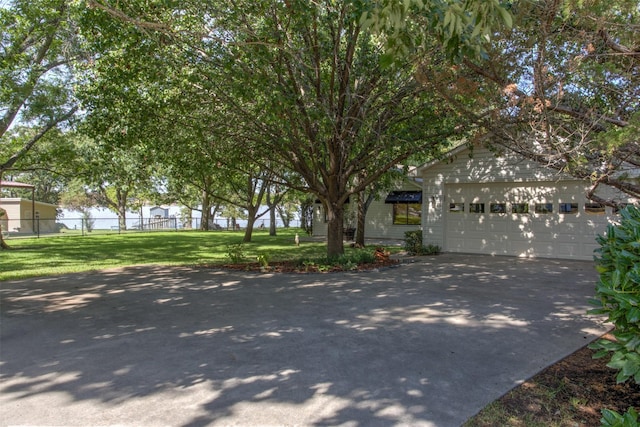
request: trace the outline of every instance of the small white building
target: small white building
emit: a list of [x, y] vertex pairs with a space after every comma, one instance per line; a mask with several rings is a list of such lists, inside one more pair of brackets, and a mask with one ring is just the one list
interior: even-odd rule
[[[475, 147], [473, 151], [464, 146], [451, 151], [444, 160], [432, 162], [419, 168], [418, 175], [423, 179], [423, 242], [440, 245], [444, 252], [476, 253], [483, 254], [591, 260], [597, 247], [596, 236], [605, 233], [608, 224], [617, 219], [617, 214], [610, 208], [592, 202], [586, 198], [591, 183], [562, 174], [509, 152], [497, 156], [485, 147]], [[626, 203], [638, 202], [627, 195], [604, 186], [597, 195]]]
[[0, 209], [5, 210], [5, 215], [0, 219], [3, 233], [18, 233], [22, 234], [51, 233], [58, 231], [56, 223], [57, 211], [58, 206], [47, 203], [29, 200], [21, 198], [0, 198]]
[[[591, 183], [558, 172], [510, 152], [498, 156], [486, 148], [461, 146], [447, 153], [442, 160], [434, 161], [422, 166], [398, 188], [371, 204], [366, 219], [365, 238], [370, 239], [404, 239], [406, 231], [422, 229], [423, 243], [441, 246], [443, 252], [450, 252], [566, 259], [591, 260], [597, 247], [596, 236], [606, 233], [607, 225], [619, 219], [617, 213], [612, 208], [593, 203], [585, 197]], [[327, 225], [322, 206], [318, 202], [314, 209], [313, 236], [327, 236]], [[639, 202], [622, 192], [603, 186], [597, 194], [604, 198], [630, 204]], [[345, 228], [355, 227], [355, 216], [346, 214]], [[348, 203], [347, 212], [355, 212], [354, 203]]]

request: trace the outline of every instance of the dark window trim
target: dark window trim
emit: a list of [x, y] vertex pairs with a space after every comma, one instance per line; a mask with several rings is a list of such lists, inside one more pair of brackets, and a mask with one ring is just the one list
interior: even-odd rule
[[422, 204], [422, 191], [391, 191], [385, 199], [385, 203], [390, 204], [400, 203], [407, 204]]

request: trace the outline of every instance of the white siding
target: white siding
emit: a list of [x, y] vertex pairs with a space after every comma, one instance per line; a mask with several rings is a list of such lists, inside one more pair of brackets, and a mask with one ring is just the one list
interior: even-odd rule
[[[468, 150], [461, 150], [447, 162], [435, 163], [421, 168], [424, 185], [424, 198], [427, 203], [423, 217], [423, 235], [426, 243], [438, 244], [444, 251], [509, 255], [525, 257], [542, 257], [584, 259], [592, 259], [593, 251], [596, 247], [595, 236], [605, 232], [607, 224], [613, 219], [611, 210], [607, 208], [606, 215], [589, 214], [585, 211], [586, 193], [590, 183], [559, 175], [554, 171], [511, 155], [496, 158], [488, 149], [476, 148], [470, 158]], [[570, 214], [559, 213], [560, 203], [578, 203], [578, 212]], [[553, 212], [545, 214], [534, 212], [535, 203], [552, 203]], [[529, 203], [529, 214], [512, 213], [511, 205], [517, 203]], [[505, 203], [506, 213], [490, 213], [490, 203]], [[469, 203], [484, 203], [484, 213], [470, 213]], [[464, 203], [464, 212], [449, 212], [449, 203]], [[611, 193], [617, 197], [625, 196]]]
[[316, 203], [318, 204], [314, 204], [313, 215], [313, 224], [312, 235], [316, 237], [321, 237], [327, 235], [327, 223], [325, 219], [325, 215], [324, 208], [322, 204]]
[[[407, 231], [420, 229], [420, 225], [399, 225], [393, 224], [393, 205], [384, 203], [385, 198], [389, 192], [385, 192], [380, 194], [379, 200], [374, 200], [368, 209], [365, 221], [365, 239], [404, 239], [404, 233]], [[325, 221], [324, 209], [321, 204], [314, 204], [313, 227], [313, 236], [327, 236], [327, 224]], [[350, 202], [345, 208], [345, 228], [356, 227], [356, 210], [355, 197], [351, 197]], [[407, 182], [397, 186], [394, 190], [421, 191], [420, 183]], [[422, 214], [424, 217], [425, 207], [424, 196], [423, 197]]]
[[[2, 228], [3, 232], [9, 232], [32, 233], [34, 232], [32, 217], [32, 201], [19, 198], [4, 198], [0, 200], [0, 207], [4, 209], [7, 213], [7, 220], [2, 222]], [[40, 218], [39, 224], [40, 228], [40, 232], [52, 232], [56, 230], [56, 224], [57, 206], [50, 204], [36, 201], [35, 206], [36, 216]]]

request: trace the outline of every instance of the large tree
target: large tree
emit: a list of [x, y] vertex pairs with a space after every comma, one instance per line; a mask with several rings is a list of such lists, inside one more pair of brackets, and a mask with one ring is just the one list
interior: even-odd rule
[[487, 50], [485, 58], [465, 59], [457, 66], [444, 71], [427, 56], [421, 57], [420, 81], [439, 94], [467, 120], [479, 124], [476, 138], [500, 150], [511, 150], [557, 170], [593, 182], [587, 196], [592, 200], [614, 206], [625, 201], [626, 197], [605, 198], [596, 190], [603, 185], [610, 186], [631, 197], [640, 198], [640, 142], [638, 138], [640, 127], [640, 45], [637, 35], [640, 30], [640, 10], [636, 1], [618, 0], [614, 1], [582, 0], [513, 1], [514, 27], [495, 34], [496, 44]]
[[[244, 146], [244, 157], [270, 171], [293, 188], [313, 193], [324, 204], [328, 220], [328, 256], [342, 254], [344, 204], [348, 198], [378, 179], [385, 172], [418, 152], [435, 154], [448, 137], [462, 134], [466, 127], [457, 121], [446, 106], [414, 80], [410, 61], [390, 66], [383, 39], [360, 24], [371, 13], [384, 19], [384, 7], [376, 13], [376, 2], [334, 1], [244, 1], [196, 3], [183, 1], [174, 10], [92, 0], [96, 13], [102, 12], [139, 31], [135, 37], [145, 39], [129, 46], [129, 53], [122, 56], [127, 61], [134, 59], [130, 52], [144, 50], [147, 35], [178, 48], [172, 52], [171, 59], [181, 58], [173, 66], [190, 72], [184, 80], [207, 96], [190, 96], [191, 105], [201, 105], [203, 101], [224, 106], [225, 127], [220, 135], [223, 140]], [[425, 23], [437, 34], [454, 34], [447, 39], [429, 39], [434, 49], [444, 40], [448, 46], [473, 46], [477, 35], [485, 35], [495, 8], [483, 9], [481, 1], [447, 2], [429, 1], [425, 10], [430, 17]], [[162, 46], [159, 50], [145, 52], [153, 64], [168, 50]], [[124, 61], [115, 62], [112, 69], [116, 74], [128, 72], [130, 64]], [[353, 180], [364, 170], [368, 171], [365, 179]], [[468, 13], [473, 19], [460, 21]], [[461, 14], [451, 12], [462, 6]], [[202, 129], [212, 129], [204, 122]]]
[[[69, 2], [62, 0], [45, 1], [41, 0], [11, 0], [0, 7], [0, 128], [0, 181], [5, 172], [11, 169], [50, 131], [68, 122], [74, 115], [77, 109], [71, 90], [72, 78], [68, 66], [78, 59], [79, 52], [76, 34], [71, 17], [74, 11]], [[11, 138], [17, 133], [9, 132], [17, 123], [32, 128], [28, 138], [17, 140]], [[0, 229], [0, 247], [8, 248], [2, 239]]]
[[[323, 1], [312, 4], [301, 2], [237, 4], [219, 23], [231, 37], [231, 42], [223, 53], [228, 62], [219, 67], [229, 90], [219, 93], [220, 100], [233, 106], [229, 112], [237, 117], [236, 121], [245, 124], [244, 135], [257, 162], [270, 169], [282, 180], [288, 180], [283, 171], [292, 171], [303, 180], [302, 184], [288, 181], [290, 186], [312, 192], [323, 204], [328, 220], [328, 257], [343, 253], [344, 206], [350, 195], [357, 193], [379, 178], [385, 171], [405, 161], [417, 152], [435, 154], [448, 137], [462, 132], [464, 127], [455, 122], [448, 109], [413, 80], [412, 67], [406, 62], [403, 67], [386, 67], [382, 64], [383, 46], [377, 37], [359, 26], [359, 10], [353, 3]], [[356, 181], [355, 177], [366, 170], [368, 175]]]

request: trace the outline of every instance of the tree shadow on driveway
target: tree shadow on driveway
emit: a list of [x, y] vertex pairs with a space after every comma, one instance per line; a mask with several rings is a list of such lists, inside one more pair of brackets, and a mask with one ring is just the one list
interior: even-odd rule
[[592, 263], [457, 255], [443, 255], [396, 268], [358, 273], [264, 275], [188, 268], [141, 267], [2, 283], [0, 298], [0, 416], [6, 424], [123, 425], [368, 425], [456, 426], [514, 386], [608, 330], [602, 319], [585, 315], [597, 276]]

